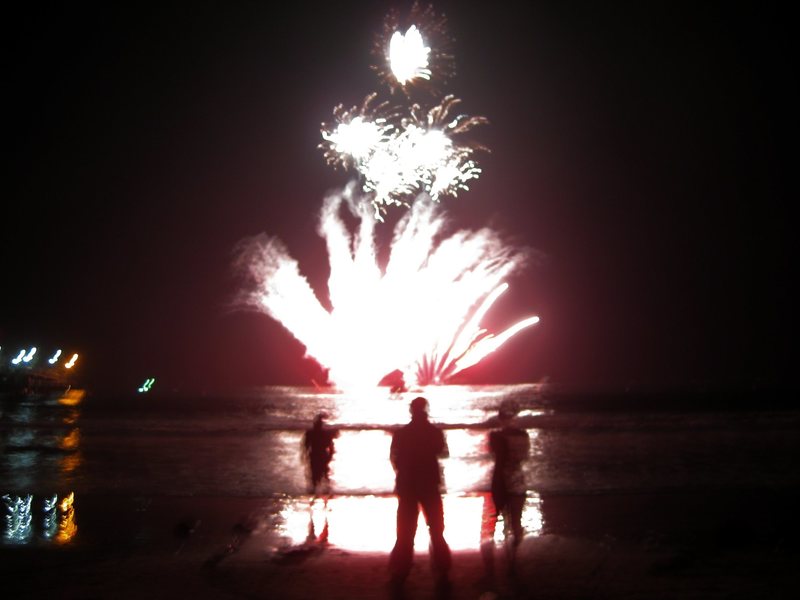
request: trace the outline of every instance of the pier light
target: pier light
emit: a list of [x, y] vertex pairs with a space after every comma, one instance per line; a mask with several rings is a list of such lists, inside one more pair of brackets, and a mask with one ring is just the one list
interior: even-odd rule
[[144, 393], [149, 392], [153, 385], [155, 381], [155, 378], [149, 378], [145, 380], [145, 382], [136, 390], [140, 393]]

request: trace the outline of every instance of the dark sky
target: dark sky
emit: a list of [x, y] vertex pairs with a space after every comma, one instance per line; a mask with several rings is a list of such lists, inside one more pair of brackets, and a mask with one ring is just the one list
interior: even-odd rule
[[[468, 193], [444, 204], [458, 225], [490, 224], [538, 253], [487, 322], [497, 329], [535, 310], [543, 320], [469, 373], [466, 381], [486, 382], [551, 380], [576, 383], [785, 385], [794, 374], [790, 350], [797, 330], [794, 259], [787, 150], [795, 118], [788, 16], [766, 3], [637, 3], [635, 8], [611, 3], [472, 3], [451, 1], [434, 4], [449, 17], [458, 73], [448, 89], [463, 99], [463, 111], [487, 116], [492, 124], [474, 134], [493, 151], [481, 161], [485, 172]], [[84, 353], [84, 373], [95, 386], [131, 389], [153, 374], [169, 389], [199, 390], [265, 383], [307, 383], [319, 373], [290, 335], [264, 315], [232, 312], [229, 305], [239, 286], [230, 266], [236, 241], [263, 231], [281, 237], [317, 286], [324, 284], [326, 259], [314, 229], [321, 198], [349, 178], [323, 164], [318, 131], [336, 103], [355, 104], [380, 86], [369, 69], [371, 43], [389, 3], [343, 1], [319, 8], [303, 3], [166, 3], [152, 7], [68, 3], [59, 8], [29, 7], [5, 24], [5, 190], [0, 225], [3, 262], [0, 345], [73, 346]]]

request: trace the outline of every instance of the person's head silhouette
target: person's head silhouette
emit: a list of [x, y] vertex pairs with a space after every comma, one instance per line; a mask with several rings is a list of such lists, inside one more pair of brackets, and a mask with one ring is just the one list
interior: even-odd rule
[[423, 397], [418, 397], [411, 401], [410, 407], [410, 411], [412, 419], [416, 419], [420, 418], [425, 419], [427, 418], [428, 410], [428, 401]]
[[517, 415], [519, 411], [519, 406], [513, 401], [506, 401], [501, 404], [498, 410], [498, 417], [501, 423], [508, 423], [514, 419]]

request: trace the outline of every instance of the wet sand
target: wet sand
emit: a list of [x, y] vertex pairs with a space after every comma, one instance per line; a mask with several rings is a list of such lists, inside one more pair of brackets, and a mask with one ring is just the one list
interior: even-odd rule
[[[552, 599], [627, 598], [794, 598], [797, 586], [797, 520], [793, 513], [800, 495], [796, 489], [775, 490], [723, 490], [713, 493], [545, 496], [542, 500], [545, 528], [541, 536], [528, 536], [520, 547], [516, 574], [509, 573], [502, 548], [496, 548], [496, 578], [488, 579], [479, 550], [455, 552], [450, 599], [531, 598]], [[273, 499], [245, 498], [133, 498], [91, 497], [77, 499], [79, 535], [73, 543], [0, 547], [4, 598], [297, 598], [389, 598], [386, 554], [353, 552], [316, 542], [288, 547], [275, 537]], [[405, 598], [438, 598], [425, 553], [418, 553], [412, 573], [405, 587]]]

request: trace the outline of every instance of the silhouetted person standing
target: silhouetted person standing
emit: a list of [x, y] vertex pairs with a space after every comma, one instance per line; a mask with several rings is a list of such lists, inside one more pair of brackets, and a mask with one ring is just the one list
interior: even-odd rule
[[396, 492], [398, 499], [397, 524], [397, 540], [390, 556], [390, 569], [393, 585], [400, 585], [408, 577], [413, 561], [414, 543], [420, 507], [422, 509], [430, 532], [432, 564], [441, 585], [447, 585], [447, 577], [451, 564], [450, 550], [444, 538], [444, 521], [441, 491], [442, 481], [439, 459], [449, 455], [444, 433], [428, 421], [428, 401], [419, 396], [410, 403], [411, 421], [393, 434], [390, 456], [396, 475]]
[[[501, 407], [498, 414], [500, 428], [489, 433], [489, 450], [493, 454], [495, 461], [491, 484], [491, 494], [494, 507], [493, 523], [502, 514], [512, 533], [512, 541], [506, 540], [510, 561], [509, 566], [513, 572], [517, 545], [521, 543], [524, 534], [521, 520], [527, 489], [523, 465], [529, 454], [530, 442], [527, 432], [513, 425], [513, 420], [517, 413], [516, 406], [508, 404]], [[484, 559], [491, 558], [485, 554]]]
[[316, 493], [321, 483], [325, 483], [327, 489], [329, 485], [329, 468], [334, 452], [334, 438], [338, 435], [337, 431], [324, 429], [324, 416], [321, 412], [314, 419], [313, 427], [305, 432], [303, 443], [306, 458], [310, 468], [311, 492]]

